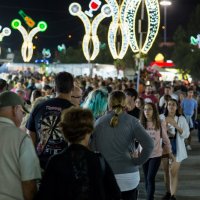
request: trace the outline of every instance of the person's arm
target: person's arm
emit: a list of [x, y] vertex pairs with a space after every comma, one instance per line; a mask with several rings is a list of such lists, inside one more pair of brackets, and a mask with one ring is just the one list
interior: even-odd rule
[[143, 164], [148, 159], [152, 152], [154, 147], [154, 142], [152, 138], [149, 135], [144, 128], [139, 122], [140, 121], [134, 121], [132, 122], [133, 128], [133, 130], [135, 138], [140, 144], [142, 148], [142, 150], [140, 156], [137, 158], [133, 158], [133, 160], [134, 164], [139, 165]]
[[22, 181], [22, 188], [24, 199], [25, 200], [32, 200], [34, 197], [37, 191], [37, 187], [36, 182], [35, 180], [30, 180], [28, 181]]
[[35, 152], [35, 149], [32, 142], [31, 138], [27, 135], [25, 135], [22, 141], [20, 146], [19, 157], [19, 167], [21, 179], [23, 195], [25, 200], [32, 200], [36, 193], [37, 192], [36, 181], [37, 180], [41, 178], [41, 171], [38, 158]]
[[37, 141], [36, 137], [36, 133], [32, 131], [28, 130], [27, 131], [27, 132], [30, 136], [32, 140], [35, 147], [36, 147], [36, 141]]

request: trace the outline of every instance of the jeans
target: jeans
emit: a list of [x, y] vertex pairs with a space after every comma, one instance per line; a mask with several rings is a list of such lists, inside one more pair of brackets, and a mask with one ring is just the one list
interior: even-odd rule
[[136, 187], [135, 189], [128, 191], [121, 192], [122, 200], [137, 200], [138, 195], [138, 191]]
[[155, 186], [155, 178], [159, 168], [161, 161], [161, 157], [154, 157], [156, 158], [152, 158], [148, 159], [146, 163], [144, 164], [143, 165], [144, 178], [145, 182], [145, 186], [147, 194], [147, 198], [145, 199], [150, 200], [154, 200]]

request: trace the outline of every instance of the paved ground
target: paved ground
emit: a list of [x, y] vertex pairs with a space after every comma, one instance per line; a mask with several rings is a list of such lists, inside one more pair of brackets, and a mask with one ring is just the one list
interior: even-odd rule
[[[197, 140], [197, 136], [195, 133], [193, 136], [192, 146], [192, 150], [188, 152], [189, 157], [185, 160], [183, 162], [181, 166], [179, 177], [179, 184], [177, 194], [177, 200], [200, 200], [200, 144]], [[163, 180], [163, 173], [162, 169], [160, 169], [157, 175], [156, 180], [156, 187], [155, 200], [160, 200], [161, 198], [165, 193], [164, 183]], [[139, 193], [139, 199], [137, 200], [145, 200], [145, 195], [143, 178], [142, 180], [139, 187], [140, 192]]]

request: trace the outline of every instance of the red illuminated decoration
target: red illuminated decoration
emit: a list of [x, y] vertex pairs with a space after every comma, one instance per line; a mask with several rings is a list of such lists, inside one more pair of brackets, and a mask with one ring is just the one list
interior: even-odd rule
[[174, 67], [175, 66], [173, 62], [166, 62], [162, 61], [158, 61], [156, 62], [151, 62], [150, 66], [156, 65], [162, 68], [165, 67]]
[[85, 11], [85, 15], [86, 13], [89, 17], [93, 17], [93, 11], [97, 11], [100, 7], [101, 5], [101, 1], [99, 0], [91, 0], [89, 4], [89, 11]]
[[150, 66], [155, 66], [155, 65], [162, 68], [167, 67], [174, 67], [175, 66], [173, 62], [171, 61], [166, 61], [165, 63], [164, 58], [164, 56], [160, 53], [158, 53], [155, 58], [155, 61], [153, 62], [151, 62]]

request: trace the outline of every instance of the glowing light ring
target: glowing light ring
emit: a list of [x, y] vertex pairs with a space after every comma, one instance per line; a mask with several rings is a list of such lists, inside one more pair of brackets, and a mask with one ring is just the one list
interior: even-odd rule
[[[109, 14], [108, 9], [110, 9], [111, 8], [107, 5], [104, 5], [101, 10], [101, 13], [97, 15], [91, 23], [87, 15], [83, 12], [82, 11], [80, 4], [76, 3], [72, 3], [69, 8], [70, 15], [77, 16], [80, 18], [84, 25], [85, 30], [85, 34], [83, 38], [82, 45], [83, 52], [85, 57], [88, 61], [93, 60], [96, 58], [99, 53], [100, 49], [100, 44], [99, 39], [97, 35], [97, 30], [99, 25], [102, 20], [111, 15], [111, 11]], [[89, 46], [91, 41], [93, 45], [93, 51], [91, 55], [90, 56], [90, 51]]]
[[17, 29], [20, 25], [21, 27], [21, 21], [17, 19], [14, 19], [11, 23], [12, 28], [15, 29]]
[[[4, 36], [8, 36], [12, 33], [11, 32], [10, 28], [6, 27], [4, 28], [3, 28], [2, 32], [0, 34], [0, 41], [2, 41], [3, 40]], [[2, 27], [3, 26], [0, 26], [0, 31]]]
[[158, 0], [146, 0], [145, 3], [147, 8], [148, 18], [148, 29], [146, 39], [142, 49], [141, 52], [145, 54], [148, 52], [153, 44], [159, 30], [160, 22], [160, 13]]
[[140, 5], [141, 1], [142, 0], [130, 0], [130, 3], [128, 5], [125, 16], [126, 20], [126, 21], [128, 25], [129, 43], [131, 48], [134, 53], [138, 52], [139, 50], [139, 49], [136, 38], [135, 28], [136, 18], [136, 14]]
[[[32, 40], [35, 34], [41, 31], [45, 31], [47, 27], [47, 25], [45, 26], [46, 23], [45, 22], [39, 22], [37, 26], [37, 27], [34, 28], [28, 33], [25, 28], [21, 25], [21, 21], [17, 19], [16, 19], [11, 22], [11, 26], [15, 29], [17, 29], [22, 35], [24, 42], [22, 44], [21, 51], [22, 57], [24, 61], [25, 62], [29, 62], [31, 60], [33, 53], [33, 45]], [[44, 27], [42, 29], [41, 24], [41, 23]]]
[[41, 21], [37, 24], [37, 28], [38, 27], [40, 32], [42, 32], [46, 31], [47, 27], [48, 27], [46, 22], [42, 21]]
[[5, 27], [2, 31], [2, 33], [4, 36], [8, 36], [12, 33], [11, 32], [10, 28]]

